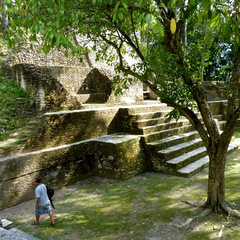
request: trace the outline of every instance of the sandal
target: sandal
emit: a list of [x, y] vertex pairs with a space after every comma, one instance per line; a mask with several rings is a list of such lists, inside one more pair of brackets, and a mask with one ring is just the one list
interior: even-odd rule
[[30, 225], [39, 225], [39, 223], [35, 222], [34, 222]]

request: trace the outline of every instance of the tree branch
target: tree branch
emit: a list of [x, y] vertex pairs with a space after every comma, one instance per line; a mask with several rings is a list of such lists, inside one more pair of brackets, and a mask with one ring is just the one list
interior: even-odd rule
[[138, 50], [139, 48], [138, 37], [137, 39], [135, 28], [133, 18], [133, 16], [132, 9], [130, 15], [131, 13], [131, 19], [133, 30], [136, 43]]
[[228, 116], [232, 114], [234, 111], [235, 106], [237, 97], [237, 94], [239, 97], [240, 91], [240, 90], [236, 91], [236, 89], [240, 89], [239, 78], [240, 80], [240, 46], [239, 46], [237, 51], [232, 72], [232, 76], [229, 85], [229, 91], [233, 92], [232, 93], [228, 101], [228, 108], [227, 110]]

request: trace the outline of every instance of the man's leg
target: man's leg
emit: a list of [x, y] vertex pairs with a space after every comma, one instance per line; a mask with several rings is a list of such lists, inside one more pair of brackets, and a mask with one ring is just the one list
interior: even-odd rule
[[39, 223], [39, 221], [40, 215], [36, 214], [35, 217], [36, 215], [36, 221], [31, 225], [38, 225]]
[[53, 213], [49, 213], [49, 215], [51, 222], [52, 225], [55, 225], [55, 222], [53, 217]]

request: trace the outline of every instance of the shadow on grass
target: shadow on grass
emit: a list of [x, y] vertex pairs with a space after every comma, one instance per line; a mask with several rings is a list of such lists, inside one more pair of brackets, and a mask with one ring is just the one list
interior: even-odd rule
[[[27, 224], [23, 217], [19, 216], [13, 219], [17, 227], [28, 232], [38, 237], [43, 240], [54, 239], [105, 239], [157, 239], [217, 239], [220, 233], [222, 226], [224, 226], [222, 233], [225, 238], [221, 239], [239, 239], [239, 227], [240, 223], [238, 219], [232, 218], [219, 214], [212, 214], [209, 216], [195, 221], [191, 225], [189, 229], [178, 229], [174, 227], [174, 223], [183, 223], [190, 217], [198, 215], [202, 210], [188, 205], [181, 201], [186, 200], [194, 201], [201, 204], [206, 200], [207, 190], [207, 168], [189, 179], [167, 175], [151, 173], [147, 173], [129, 180], [123, 181], [119, 181], [97, 178], [93, 178], [82, 181], [58, 191], [54, 197], [56, 222], [56, 226], [54, 228], [50, 226], [48, 216], [42, 219], [40, 226], [34, 227]], [[238, 174], [240, 171], [240, 150], [229, 155], [226, 171], [226, 195], [228, 201], [229, 199], [238, 210], [240, 201], [239, 193], [240, 187]]]

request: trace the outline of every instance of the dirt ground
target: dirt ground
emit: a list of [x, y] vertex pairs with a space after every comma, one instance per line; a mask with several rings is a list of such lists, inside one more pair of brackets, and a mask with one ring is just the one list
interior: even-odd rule
[[[219, 214], [212, 214], [206, 217], [193, 221], [188, 228], [179, 228], [175, 226], [185, 222], [188, 218], [184, 212], [184, 208], [194, 216], [200, 214], [202, 210], [198, 208], [190, 206], [182, 201], [184, 197], [194, 192], [202, 187], [200, 183], [191, 184], [194, 179], [188, 180], [191, 185], [186, 188], [180, 188], [177, 186], [168, 192], [174, 200], [175, 198], [175, 207], [177, 206], [181, 210], [170, 220], [172, 222], [160, 220], [155, 221], [148, 231], [142, 231], [142, 238], [131, 236], [131, 232], [127, 235], [111, 236], [99, 238], [97, 236], [96, 239], [104, 239], [136, 240], [140, 239], [157, 240], [167, 240], [190, 239], [215, 239], [228, 240], [240, 239], [240, 221], [236, 219]], [[31, 228], [34, 234], [36, 226], [31, 226], [31, 224], [34, 220], [34, 205], [35, 201], [31, 200], [10, 208], [0, 211], [0, 217], [14, 220], [19, 219], [24, 219], [22, 222], [21, 230], [24, 230], [24, 225], [31, 233]], [[114, 182], [112, 180], [97, 178], [93, 178], [81, 181], [81, 188], [87, 190], [87, 195], [89, 202], [95, 198], [96, 198], [96, 192], [98, 192], [102, 185]], [[77, 184], [65, 187], [62, 189], [55, 191], [54, 199], [61, 199], [64, 195], [69, 196], [76, 193], [77, 189], [79, 189], [79, 182]], [[162, 174], [151, 173], [147, 173], [133, 179], [136, 182], [145, 178], [146, 179], [153, 177], [167, 177]], [[56, 219], [56, 225], [60, 219], [62, 213], [69, 210], [64, 209], [64, 205], [54, 211], [54, 215]], [[75, 234], [73, 230], [68, 237], [59, 237], [59, 239], [95, 239], [93, 238], [81, 238], [80, 234]], [[206, 170], [201, 173], [197, 174], [197, 179], [201, 179], [206, 174]], [[136, 198], [134, 201], [140, 205], [135, 208], [141, 210], [142, 206]], [[41, 221], [48, 221], [48, 216], [44, 215], [41, 219]], [[195, 200], [196, 203], [202, 203], [203, 199], [199, 199], [199, 201]], [[92, 186], [96, 183], [96, 191]], [[154, 211], [154, 209], [150, 209], [150, 211]], [[131, 221], [130, 217], [127, 221]]]

